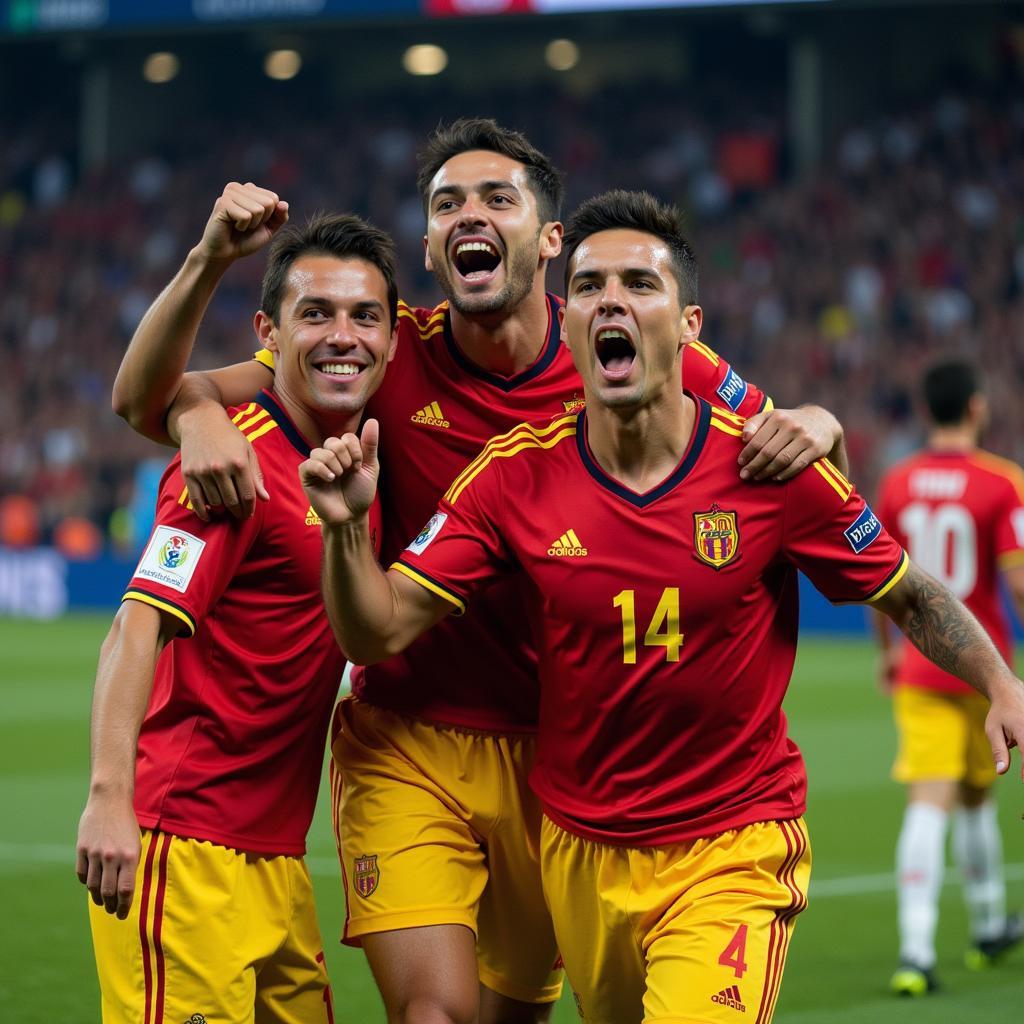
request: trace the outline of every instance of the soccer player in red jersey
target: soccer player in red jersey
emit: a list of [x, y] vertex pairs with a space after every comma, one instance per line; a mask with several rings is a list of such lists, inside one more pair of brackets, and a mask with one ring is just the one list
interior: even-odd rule
[[[101, 652], [93, 707], [91, 792], [79, 826], [77, 872], [93, 898], [90, 913], [105, 1021], [130, 1022], [205, 1020], [229, 1023], [332, 1021], [331, 1000], [309, 875], [302, 858], [319, 787], [324, 742], [345, 661], [324, 618], [320, 590], [321, 530], [298, 482], [297, 467], [324, 436], [356, 425], [394, 350], [397, 301], [393, 244], [386, 234], [349, 215], [319, 215], [301, 229], [287, 224], [284, 204], [252, 214], [253, 187], [225, 191], [180, 275], [202, 278], [207, 301], [215, 283], [234, 260], [262, 248], [272, 238], [255, 328], [261, 342], [278, 356], [278, 372], [272, 388], [229, 415], [259, 454], [270, 496], [250, 519], [201, 522], [191, 511], [178, 457], [162, 478], [154, 528]], [[205, 305], [175, 309], [181, 329], [194, 331]]]
[[343, 649], [359, 664], [389, 658], [452, 612], [462, 612], [497, 579], [522, 578], [538, 648], [541, 700], [538, 750], [531, 779], [544, 807], [541, 859], [544, 888], [580, 1014], [587, 1021], [735, 1021], [737, 1009], [759, 1023], [772, 1020], [794, 918], [805, 906], [811, 856], [803, 821], [805, 772], [781, 708], [796, 651], [798, 567], [834, 601], [873, 601], [937, 661], [967, 679], [992, 700], [988, 729], [993, 756], [1005, 772], [1011, 745], [1024, 737], [1024, 689], [965, 608], [911, 562], [842, 475], [826, 460], [780, 485], [741, 481], [735, 471], [744, 420], [678, 388], [682, 352], [700, 333], [695, 262], [674, 213], [643, 194], [616, 192], [585, 203], [569, 222], [565, 335], [583, 382], [586, 410], [557, 417], [545, 425], [521, 425], [492, 440], [450, 486], [437, 511], [386, 575], [375, 562], [363, 518], [376, 489], [378, 424], [368, 420], [361, 435], [329, 440], [301, 469], [308, 496], [324, 522], [326, 605]]
[[[364, 946], [390, 1017], [411, 1020], [532, 1020], [545, 1018], [560, 988], [556, 945], [541, 890], [538, 857], [540, 808], [526, 781], [533, 754], [538, 704], [536, 651], [523, 625], [527, 597], [521, 581], [509, 580], [488, 591], [461, 620], [446, 623], [388, 662], [354, 672], [354, 697], [338, 707], [334, 742], [338, 837], [348, 897], [344, 940]], [[580, 377], [558, 335], [561, 300], [545, 292], [545, 269], [561, 249], [560, 179], [548, 160], [521, 136], [487, 121], [469, 120], [437, 132], [424, 152], [419, 179], [427, 216], [426, 259], [448, 299], [433, 309], [399, 308], [399, 351], [369, 412], [383, 422], [386, 453], [381, 491], [389, 560], [432, 513], [445, 488], [490, 437], [522, 422], [575, 412], [583, 405]], [[726, 409], [754, 416], [749, 473], [793, 473], [835, 445], [838, 427], [825, 411], [766, 412], [767, 398], [697, 341], [684, 353], [686, 386]], [[177, 411], [189, 489], [199, 504], [245, 504], [230, 471], [203, 480], [194, 463], [248, 464], [248, 453], [210, 456], [231, 449], [218, 430], [219, 399], [238, 400], [271, 378], [266, 366], [254, 362], [215, 373], [212, 410]], [[118, 397], [162, 396], [156, 421], [173, 394], [189, 352], [172, 333], [147, 330], [167, 319], [151, 315], [136, 337], [119, 377]], [[147, 376], [155, 364], [179, 361], [157, 386]]]
[[[949, 822], [952, 815], [954, 854], [961, 872], [973, 940], [967, 955], [968, 966], [981, 967], [993, 962], [1024, 937], [1020, 916], [1006, 914], [1001, 839], [991, 789], [995, 776], [987, 754], [984, 700], [958, 679], [936, 667], [909, 644], [896, 645], [884, 620], [876, 622], [882, 653], [883, 686], [892, 688], [900, 748], [892, 774], [907, 786], [907, 806], [897, 849], [900, 963], [890, 985], [899, 994], [922, 995], [935, 989], [935, 936]], [[1012, 661], [1011, 631], [999, 594], [999, 577], [1003, 578], [1019, 612], [1024, 617], [1024, 473], [1015, 465], [977, 447], [988, 422], [988, 407], [973, 366], [959, 361], [935, 365], [924, 376], [923, 390], [931, 425], [927, 448], [892, 468], [881, 482], [878, 517], [918, 563], [970, 608], [1008, 663]]]

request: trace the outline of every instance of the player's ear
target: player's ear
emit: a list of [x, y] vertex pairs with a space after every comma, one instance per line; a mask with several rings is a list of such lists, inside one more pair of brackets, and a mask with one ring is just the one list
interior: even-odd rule
[[542, 261], [555, 259], [561, 253], [564, 233], [564, 225], [559, 221], [546, 222], [542, 227], [541, 236], [540, 257]]
[[424, 260], [425, 269], [429, 272], [433, 273], [433, 267], [428, 244], [428, 239], [426, 235], [423, 236]]
[[568, 337], [565, 325], [565, 307], [559, 304], [557, 311], [560, 335], [560, 342], [568, 348]]
[[680, 322], [680, 336], [682, 345], [689, 344], [698, 340], [700, 335], [703, 314], [700, 306], [694, 304], [684, 307]]
[[275, 353], [279, 352], [276, 337], [276, 327], [272, 319], [260, 309], [254, 316], [254, 328], [261, 345], [268, 350]]
[[397, 350], [399, 323], [396, 315], [395, 321], [392, 326], [388, 347], [386, 361], [390, 363], [393, 359]]

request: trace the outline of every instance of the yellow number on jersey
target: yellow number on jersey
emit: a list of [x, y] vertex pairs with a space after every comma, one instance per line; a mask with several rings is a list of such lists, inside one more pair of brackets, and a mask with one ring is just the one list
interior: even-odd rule
[[[644, 645], [649, 647], [660, 646], [665, 648], [665, 662], [678, 662], [685, 635], [680, 630], [680, 612], [679, 589], [672, 587], [664, 589], [653, 616], [644, 634]], [[636, 664], [636, 635], [635, 590], [622, 590], [613, 600], [613, 606], [620, 609], [622, 619], [623, 657], [624, 664]]]

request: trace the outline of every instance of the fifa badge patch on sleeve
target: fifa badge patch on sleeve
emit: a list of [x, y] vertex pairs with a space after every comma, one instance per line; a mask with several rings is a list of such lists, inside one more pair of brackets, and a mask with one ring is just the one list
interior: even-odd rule
[[859, 554], [874, 542], [881, 533], [881, 524], [868, 505], [864, 509], [852, 525], [845, 530], [844, 534], [854, 552]]
[[133, 577], [148, 580], [184, 593], [187, 589], [207, 542], [185, 531], [165, 526], [157, 526]]
[[747, 393], [748, 385], [731, 367], [729, 372], [718, 388], [716, 393], [733, 412], [737, 412]]
[[435, 513], [414, 540], [408, 546], [406, 550], [418, 555], [422, 553], [430, 544], [440, 531], [448, 517], [446, 513]]

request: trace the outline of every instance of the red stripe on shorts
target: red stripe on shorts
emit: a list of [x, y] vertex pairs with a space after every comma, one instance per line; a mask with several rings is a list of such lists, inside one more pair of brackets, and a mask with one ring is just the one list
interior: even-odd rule
[[142, 954], [144, 981], [145, 1015], [144, 1024], [151, 1024], [152, 985], [153, 981], [147, 925], [148, 911], [151, 885], [152, 869], [159, 833], [150, 833], [150, 845], [146, 858], [140, 902], [139, 931]]
[[156, 1024], [163, 1024], [163, 1018], [165, 991], [165, 963], [161, 940], [163, 919], [163, 909], [167, 879], [167, 864], [171, 835], [164, 834], [158, 867], [158, 877], [154, 913], [153, 939], [156, 956], [156, 972], [157, 978], [155, 1020]]
[[795, 884], [795, 872], [807, 848], [807, 838], [801, 829], [792, 822], [778, 821], [778, 825], [787, 846], [787, 855], [776, 876], [779, 882], [789, 890], [791, 898], [789, 905], [777, 911], [770, 927], [769, 947], [767, 956], [765, 981], [758, 1015], [754, 1024], [767, 1024], [771, 1019], [781, 986], [782, 975], [791, 933], [790, 922], [806, 905], [806, 897]]

